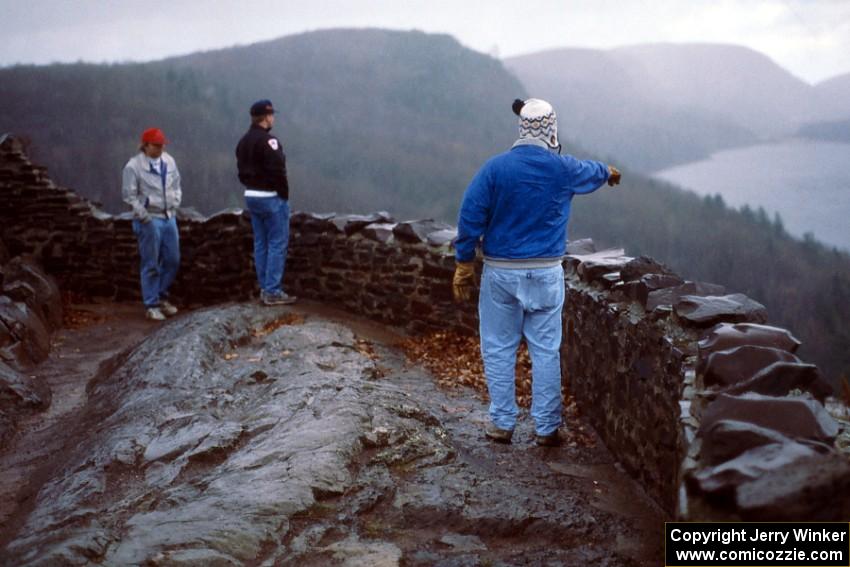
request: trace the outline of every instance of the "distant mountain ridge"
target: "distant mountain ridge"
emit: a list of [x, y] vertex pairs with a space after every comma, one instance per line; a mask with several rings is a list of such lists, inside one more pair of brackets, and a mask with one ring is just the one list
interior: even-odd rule
[[0, 131], [14, 131], [31, 137], [33, 158], [48, 165], [54, 178], [105, 204], [112, 212], [125, 209], [120, 200], [120, 169], [136, 149], [141, 130], [155, 124], [165, 130], [184, 177], [185, 202], [207, 212], [242, 204], [241, 189], [235, 174], [234, 147], [249, 123], [248, 106], [259, 98], [271, 98], [280, 112], [275, 129], [288, 156], [293, 206], [310, 210], [361, 211], [370, 203], [398, 214], [452, 217], [460, 195], [479, 164], [488, 156], [509, 146], [515, 136], [515, 118], [510, 111], [510, 100], [525, 93], [521, 85], [496, 59], [463, 47], [452, 36], [372, 29], [340, 29], [306, 33], [246, 46], [199, 53], [145, 64], [18, 66], [0, 70]]
[[[649, 44], [605, 50], [579, 49], [556, 49], [505, 59], [505, 64], [535, 96], [549, 99], [561, 113], [561, 123], [576, 142], [593, 151], [610, 153], [641, 170], [650, 171], [704, 158], [715, 151], [790, 136], [807, 123], [839, 119], [847, 99], [838, 95], [850, 88], [843, 78], [815, 87], [797, 78], [764, 55], [746, 47], [718, 44]], [[824, 104], [825, 99], [836, 100], [834, 105]]]
[[850, 120], [850, 73], [846, 73], [816, 84], [815, 88], [818, 93], [818, 97], [819, 102], [822, 106], [822, 110], [818, 117], [822, 121], [826, 121], [847, 119]]

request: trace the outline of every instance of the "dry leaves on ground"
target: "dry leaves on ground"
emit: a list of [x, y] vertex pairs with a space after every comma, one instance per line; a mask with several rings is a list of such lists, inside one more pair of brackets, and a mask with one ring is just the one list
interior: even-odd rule
[[[487, 391], [478, 337], [468, 336], [446, 331], [441, 331], [424, 336], [406, 339], [399, 345], [404, 351], [408, 360], [423, 365], [434, 375], [441, 386], [450, 388], [462, 385], [474, 388], [486, 396]], [[574, 446], [593, 447], [596, 443], [596, 436], [590, 427], [585, 424], [573, 399], [563, 393], [563, 399], [565, 430], [565, 440], [568, 445]], [[531, 400], [531, 362], [527, 346], [524, 342], [520, 345], [517, 356], [516, 384], [518, 405], [529, 408]]]
[[107, 316], [89, 310], [77, 307], [78, 305], [86, 303], [88, 299], [82, 295], [77, 293], [65, 291], [61, 293], [62, 309], [63, 327], [70, 329], [79, 329], [95, 325], [103, 322], [107, 320]]
[[[409, 360], [423, 365], [434, 375], [441, 386], [449, 388], [461, 385], [474, 388], [485, 395], [487, 390], [480, 350], [480, 341], [477, 337], [446, 331], [440, 331], [428, 335], [406, 339], [400, 345]], [[530, 406], [531, 386], [531, 363], [526, 345], [521, 343], [517, 356], [516, 384], [518, 404], [523, 407]]]

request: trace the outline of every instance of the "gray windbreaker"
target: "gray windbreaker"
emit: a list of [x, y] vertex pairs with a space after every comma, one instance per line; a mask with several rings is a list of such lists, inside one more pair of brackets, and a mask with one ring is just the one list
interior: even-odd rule
[[170, 218], [174, 217], [182, 199], [181, 182], [180, 174], [175, 161], [168, 153], [163, 152], [161, 157], [166, 167], [166, 177], [164, 190], [161, 175], [151, 168], [149, 159], [143, 152], [139, 152], [126, 163], [123, 172], [122, 195], [123, 201], [132, 207], [134, 217], [144, 222], [148, 221], [150, 217]]

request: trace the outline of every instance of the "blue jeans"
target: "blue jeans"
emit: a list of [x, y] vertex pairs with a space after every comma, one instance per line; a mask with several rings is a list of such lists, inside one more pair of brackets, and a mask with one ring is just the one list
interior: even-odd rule
[[251, 218], [254, 240], [254, 260], [258, 282], [262, 290], [267, 294], [277, 295], [282, 293], [282, 282], [284, 274], [289, 236], [289, 224], [290, 210], [288, 200], [277, 197], [246, 197], [246, 205], [251, 214]]
[[532, 404], [531, 413], [538, 435], [548, 435], [560, 427], [562, 410], [561, 396], [560, 348], [562, 333], [562, 311], [565, 295], [564, 274], [562, 266], [534, 269], [503, 269], [485, 265], [481, 282], [479, 305], [481, 348], [490, 399], [490, 417], [494, 425], [500, 429], [514, 430], [518, 412], [515, 393], [515, 371], [517, 350], [522, 336], [526, 338], [532, 361]]
[[180, 264], [179, 233], [175, 217], [167, 219], [153, 217], [147, 224], [137, 220], [133, 220], [133, 231], [137, 235], [140, 258], [140, 276], [143, 302], [145, 306], [149, 308], [158, 306], [162, 300], [167, 298], [169, 288], [176, 276]]

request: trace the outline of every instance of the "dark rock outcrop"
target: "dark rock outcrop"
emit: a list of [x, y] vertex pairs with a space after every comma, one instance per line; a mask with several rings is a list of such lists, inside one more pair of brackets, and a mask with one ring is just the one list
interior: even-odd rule
[[663, 276], [667, 276], [677, 280], [681, 283], [680, 278], [667, 266], [653, 259], [646, 256], [639, 256], [626, 263], [621, 270], [621, 277], [624, 282], [629, 282], [639, 280], [648, 275]]
[[5, 284], [1, 282], [3, 294], [8, 296], [15, 301], [23, 302], [41, 318], [46, 327], [52, 330], [58, 329], [62, 324], [62, 300], [58, 286], [54, 279], [46, 274], [39, 268], [34, 260], [30, 258], [18, 257], [8, 262], [3, 268]]
[[764, 369], [776, 362], [800, 362], [799, 358], [786, 350], [768, 347], [746, 345], [725, 350], [715, 351], [702, 360], [699, 370], [704, 386], [709, 387], [715, 386], [723, 388], [748, 380]]
[[814, 449], [794, 441], [785, 443], [771, 443], [758, 446], [743, 453], [734, 458], [717, 465], [703, 469], [696, 473], [692, 478], [699, 490], [705, 493], [720, 493], [733, 491], [745, 482], [754, 480], [768, 473], [781, 470], [798, 461], [810, 459], [816, 455]]
[[831, 444], [839, 432], [839, 425], [816, 400], [799, 397], [773, 397], [752, 393], [747, 393], [739, 396], [721, 395], [712, 403], [707, 408], [700, 424], [700, 433], [708, 430], [717, 422], [723, 420], [732, 420], [750, 423], [779, 432], [793, 439], [814, 441]]
[[338, 327], [308, 324], [281, 327], [267, 336], [260, 351], [238, 353], [245, 358], [262, 359], [262, 365], [225, 356], [253, 328], [263, 328], [274, 314], [256, 310], [233, 307], [199, 313], [164, 327], [117, 370], [90, 386], [91, 413], [80, 427], [98, 426], [73, 453], [67, 465], [72, 474], [58, 475], [42, 488], [27, 525], [7, 548], [17, 565], [71, 563], [94, 557], [107, 564], [131, 564], [217, 557], [229, 564], [250, 562], [264, 552], [266, 544], [288, 531], [292, 514], [309, 509], [319, 499], [341, 494], [352, 483], [348, 466], [369, 413], [368, 398], [359, 393], [369, 385], [361, 379], [371, 362], [356, 351], [351, 333]]
[[801, 517], [814, 521], [829, 521], [844, 522], [850, 515], [850, 463], [845, 456], [834, 454], [823, 454], [800, 460], [778, 470], [768, 472], [740, 486], [736, 492], [736, 505], [742, 517], [749, 521], [798, 521]]
[[567, 261], [575, 263], [577, 272], [583, 281], [588, 282], [598, 281], [599, 279], [612, 272], [620, 272], [632, 258], [625, 256], [625, 251], [622, 249], [609, 249], [580, 256], [571, 254], [567, 256]]
[[816, 365], [791, 362], [776, 362], [763, 369], [751, 378], [729, 387], [723, 392], [735, 395], [747, 392], [752, 392], [772, 396], [784, 396], [795, 390], [809, 392], [821, 403], [825, 402], [826, 397], [832, 394], [832, 388], [827, 384]]
[[14, 426], [22, 414], [46, 409], [51, 404], [51, 391], [42, 380], [21, 373], [0, 360], [0, 447], [1, 449], [15, 431]]
[[701, 453], [702, 461], [710, 467], [735, 458], [749, 450], [763, 445], [789, 443], [790, 439], [779, 432], [750, 423], [733, 420], [718, 420], [699, 432], [704, 445]]
[[[629, 491], [630, 481], [610, 464], [588, 465], [583, 482], [574, 481], [575, 470], [547, 468], [527, 423], [518, 425], [514, 445], [503, 451], [483, 443], [480, 426], [487, 418], [483, 402], [439, 393], [425, 374], [382, 350], [389, 373], [375, 373], [375, 361], [361, 351], [350, 329], [312, 318], [285, 324], [275, 318], [283, 312], [242, 304], [199, 311], [167, 323], [90, 386], [91, 413], [80, 419], [77, 444], [40, 491], [27, 520], [0, 555], [0, 560], [19, 566], [98, 563], [106, 565], [268, 565], [283, 564], [328, 565], [473, 564], [499, 561], [541, 564], [599, 564], [604, 561], [642, 565], [655, 563], [630, 560], [627, 546], [612, 547], [610, 540], [642, 541], [633, 524], [648, 521], [654, 534], [661, 520], [644, 496]], [[605, 500], [612, 493], [639, 511], [639, 521], [623, 522], [628, 512]], [[519, 538], [508, 548], [501, 543], [504, 537]]]
[[0, 294], [0, 360], [20, 370], [26, 369], [45, 359], [49, 353], [50, 343], [50, 337], [49, 330], [37, 313], [31, 309], [23, 302], [16, 302], [7, 296]]
[[677, 316], [687, 323], [702, 327], [710, 326], [722, 321], [735, 323], [740, 322], [763, 323], [767, 322], [767, 311], [763, 305], [742, 294], [731, 294], [723, 296], [704, 296], [684, 295], [675, 303], [674, 310]]
[[447, 224], [431, 219], [400, 222], [393, 229], [393, 233], [398, 240], [402, 242], [417, 244], [427, 243], [429, 235], [446, 230], [452, 230], [455, 228]]
[[665, 287], [650, 291], [645, 306], [648, 311], [652, 311], [661, 306], [675, 306], [684, 296], [703, 296], [720, 295], [725, 292], [725, 287], [714, 284], [710, 284], [702, 282], [691, 282], [689, 281], [675, 287]]
[[62, 301], [56, 282], [41, 270], [30, 257], [11, 257], [0, 239], [0, 448], [13, 436], [20, 418], [30, 413], [43, 410], [50, 406], [51, 398], [50, 388], [40, 376], [32, 370], [35, 365], [47, 358], [50, 350], [50, 333], [62, 325]]
[[801, 344], [788, 330], [761, 324], [743, 323], [736, 324], [720, 323], [711, 329], [699, 343], [700, 357], [705, 360], [711, 353], [746, 345], [776, 348], [794, 353]]

